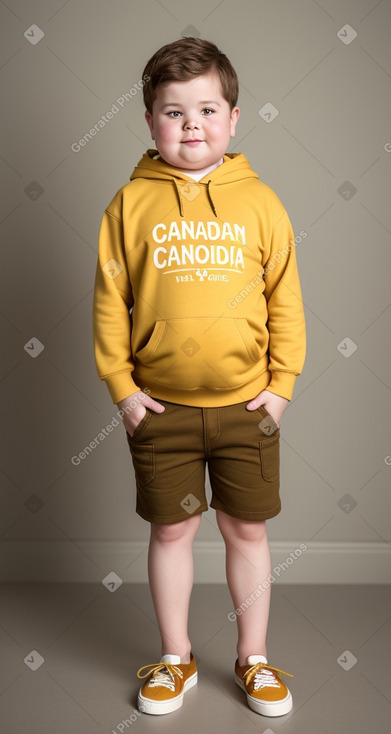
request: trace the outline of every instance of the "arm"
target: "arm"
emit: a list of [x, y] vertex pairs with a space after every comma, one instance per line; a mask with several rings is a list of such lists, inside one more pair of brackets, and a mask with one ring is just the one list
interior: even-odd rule
[[269, 369], [272, 376], [268, 391], [285, 398], [291, 400], [296, 377], [301, 373], [304, 364], [306, 347], [306, 333], [304, 311], [296, 258], [295, 241], [292, 226], [286, 211], [282, 209], [273, 228], [273, 232], [268, 260], [265, 265], [265, 296], [268, 306], [269, 354]]
[[268, 304], [269, 358], [268, 368], [271, 373], [271, 380], [267, 388], [245, 406], [252, 411], [263, 404], [279, 425], [282, 416], [292, 396], [296, 378], [301, 372], [304, 364], [306, 347], [306, 332], [304, 311], [296, 258], [294, 233], [288, 215], [280, 203], [275, 219], [269, 251], [264, 266], [265, 289], [264, 294]]
[[95, 361], [100, 379], [105, 380], [113, 401], [120, 408], [125, 428], [132, 437], [135, 428], [149, 408], [159, 413], [164, 411], [164, 407], [136, 385], [131, 376], [134, 366], [131, 348], [131, 323], [129, 311], [133, 306], [133, 298], [124, 245], [122, 221], [118, 213], [106, 210], [102, 219], [99, 237], [99, 250], [95, 281], [93, 304], [93, 330]]
[[99, 236], [99, 249], [95, 280], [93, 304], [93, 334], [95, 359], [99, 378], [106, 381], [112, 400], [116, 403], [138, 391], [138, 387], [133, 381], [131, 376], [134, 366], [131, 350], [131, 323], [129, 311], [133, 306], [133, 297], [126, 259], [123, 236], [123, 227], [120, 217], [106, 209], [102, 219]]

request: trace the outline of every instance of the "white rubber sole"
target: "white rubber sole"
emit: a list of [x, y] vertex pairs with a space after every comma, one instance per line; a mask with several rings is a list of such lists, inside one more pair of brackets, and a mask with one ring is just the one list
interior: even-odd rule
[[165, 701], [154, 701], [146, 697], [141, 694], [141, 687], [138, 696], [138, 708], [140, 712], [155, 715], [161, 715], [170, 713], [178, 709], [182, 706], [185, 692], [197, 684], [198, 674], [197, 672], [185, 682], [183, 692], [176, 697]]
[[234, 673], [234, 679], [240, 688], [246, 692], [247, 700], [250, 709], [261, 715], [271, 717], [275, 717], [287, 714], [291, 711], [293, 704], [291, 693], [288, 690], [288, 695], [282, 700], [278, 702], [262, 702], [248, 694], [243, 680]]

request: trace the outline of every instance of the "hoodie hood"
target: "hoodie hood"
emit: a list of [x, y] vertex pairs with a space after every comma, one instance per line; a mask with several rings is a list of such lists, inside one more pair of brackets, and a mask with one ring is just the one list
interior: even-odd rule
[[134, 169], [129, 181], [137, 179], [145, 179], [166, 182], [175, 187], [179, 208], [180, 216], [184, 217], [184, 210], [181, 192], [181, 188], [190, 182], [199, 186], [205, 186], [211, 207], [215, 216], [218, 217], [217, 202], [219, 197], [218, 187], [252, 178], [259, 179], [258, 174], [253, 171], [245, 155], [241, 153], [226, 153], [223, 157], [223, 163], [203, 177], [200, 181], [196, 181], [191, 177], [174, 168], [161, 159], [155, 159], [154, 156], [160, 155], [156, 149], [148, 149]]

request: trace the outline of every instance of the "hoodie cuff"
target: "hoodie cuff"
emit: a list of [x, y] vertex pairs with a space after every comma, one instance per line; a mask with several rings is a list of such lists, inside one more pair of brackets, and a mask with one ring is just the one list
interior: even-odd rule
[[134, 382], [131, 377], [131, 371], [125, 371], [102, 378], [105, 381], [113, 402], [115, 404], [141, 390]]
[[296, 378], [297, 374], [289, 372], [283, 371], [274, 371], [271, 373], [272, 377], [269, 385], [265, 389], [275, 394], [285, 398], [290, 401], [292, 397]]

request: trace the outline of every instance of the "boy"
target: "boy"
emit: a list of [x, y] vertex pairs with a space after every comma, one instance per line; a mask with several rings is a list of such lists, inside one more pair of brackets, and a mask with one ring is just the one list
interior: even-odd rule
[[291, 710], [292, 697], [278, 670], [267, 662], [266, 637], [270, 599], [270, 584], [258, 589], [272, 571], [265, 521], [280, 513], [279, 482], [280, 420], [292, 396], [296, 376], [301, 373], [305, 355], [305, 325], [292, 228], [287, 214], [276, 194], [257, 177], [243, 154], [225, 154], [239, 117], [237, 76], [227, 57], [213, 44], [201, 39], [183, 38], [158, 50], [143, 69], [145, 116], [156, 148], [146, 151], [127, 184], [118, 191], [102, 217], [94, 299], [95, 357], [100, 378], [105, 380], [113, 401], [121, 409], [137, 485], [137, 513], [151, 524], [148, 564], [149, 581], [162, 643], [160, 661], [140, 668], [137, 674], [143, 681], [138, 698], [139, 709], [150, 714], [166, 714], [181, 707], [185, 692], [197, 683], [197, 668], [187, 630], [189, 603], [193, 581], [192, 544], [207, 506], [205, 495], [205, 464], [207, 460], [217, 523], [225, 542], [227, 583], [236, 609], [256, 590], [255, 602], [237, 617], [238, 636], [235, 680], [246, 693], [250, 709], [267, 716], [279, 716]]

